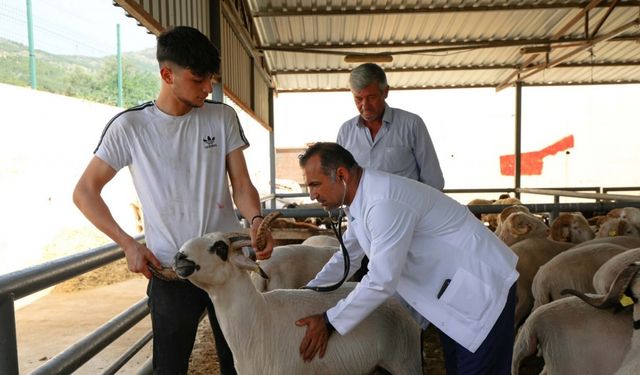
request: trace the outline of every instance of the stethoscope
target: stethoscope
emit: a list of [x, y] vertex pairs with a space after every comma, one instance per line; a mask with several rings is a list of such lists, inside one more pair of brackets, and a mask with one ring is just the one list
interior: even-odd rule
[[330, 221], [330, 225], [336, 236], [340, 244], [344, 260], [344, 273], [342, 279], [338, 282], [332, 285], [326, 286], [319, 286], [315, 287], [305, 286], [301, 289], [307, 289], [319, 292], [329, 292], [337, 289], [344, 283], [348, 276], [350, 267], [350, 260], [349, 255], [342, 238], [342, 224], [344, 217], [344, 202], [346, 195], [346, 183], [343, 179], [342, 181], [344, 188], [341, 204], [339, 208], [339, 213], [336, 219], [333, 219], [331, 210], [328, 210], [328, 216]]

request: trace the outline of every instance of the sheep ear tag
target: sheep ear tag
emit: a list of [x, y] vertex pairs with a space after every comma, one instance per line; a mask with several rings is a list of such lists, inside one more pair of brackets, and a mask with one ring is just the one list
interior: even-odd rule
[[620, 304], [624, 307], [630, 306], [634, 304], [634, 302], [631, 297], [630, 297], [625, 294], [623, 294], [620, 299]]
[[240, 252], [236, 252], [230, 257], [230, 261], [237, 267], [241, 269], [258, 273], [261, 277], [265, 279], [269, 279], [268, 275], [262, 270], [256, 262], [248, 258]]

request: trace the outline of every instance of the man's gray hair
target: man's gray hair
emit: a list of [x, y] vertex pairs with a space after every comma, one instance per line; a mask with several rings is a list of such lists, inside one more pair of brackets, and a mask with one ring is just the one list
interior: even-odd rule
[[372, 63], [365, 63], [352, 70], [349, 80], [350, 88], [356, 90], [361, 90], [373, 83], [377, 82], [381, 91], [384, 91], [388, 86], [386, 75], [383, 69], [379, 65]]

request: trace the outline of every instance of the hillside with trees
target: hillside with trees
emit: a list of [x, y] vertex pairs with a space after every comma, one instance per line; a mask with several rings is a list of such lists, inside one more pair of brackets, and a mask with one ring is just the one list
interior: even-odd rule
[[[98, 58], [82, 56], [55, 55], [36, 49], [36, 67], [37, 89], [43, 91], [79, 98], [110, 105], [117, 105], [117, 59], [115, 55]], [[124, 107], [130, 107], [154, 99], [159, 91], [158, 71], [154, 48], [122, 54], [123, 78], [123, 97]], [[0, 38], [0, 83], [4, 83], [19, 86], [30, 86], [29, 73], [29, 54], [27, 46]]]

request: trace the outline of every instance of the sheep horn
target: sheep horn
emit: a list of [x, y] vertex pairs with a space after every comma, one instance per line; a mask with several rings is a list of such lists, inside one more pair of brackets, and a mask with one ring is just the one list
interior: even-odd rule
[[636, 274], [640, 269], [640, 261], [629, 265], [618, 274], [609, 289], [609, 292], [605, 295], [587, 295], [584, 293], [571, 289], [566, 289], [561, 292], [562, 295], [571, 294], [578, 297], [588, 304], [597, 308], [604, 309], [616, 306]]
[[170, 282], [175, 281], [183, 281], [176, 273], [171, 267], [163, 266], [161, 268], [157, 268], [150, 263], [147, 263], [147, 267], [151, 272], [154, 276], [161, 280]]
[[238, 232], [230, 232], [226, 233], [223, 233], [223, 237], [227, 239], [230, 244], [232, 249], [236, 249], [241, 248], [247, 246], [251, 246], [251, 240], [250, 236], [244, 233]]
[[263, 250], [267, 244], [266, 234], [269, 229], [270, 231], [270, 226], [272, 221], [276, 218], [281, 215], [281, 211], [273, 211], [265, 217], [258, 227], [256, 238], [256, 244], [259, 251]]

